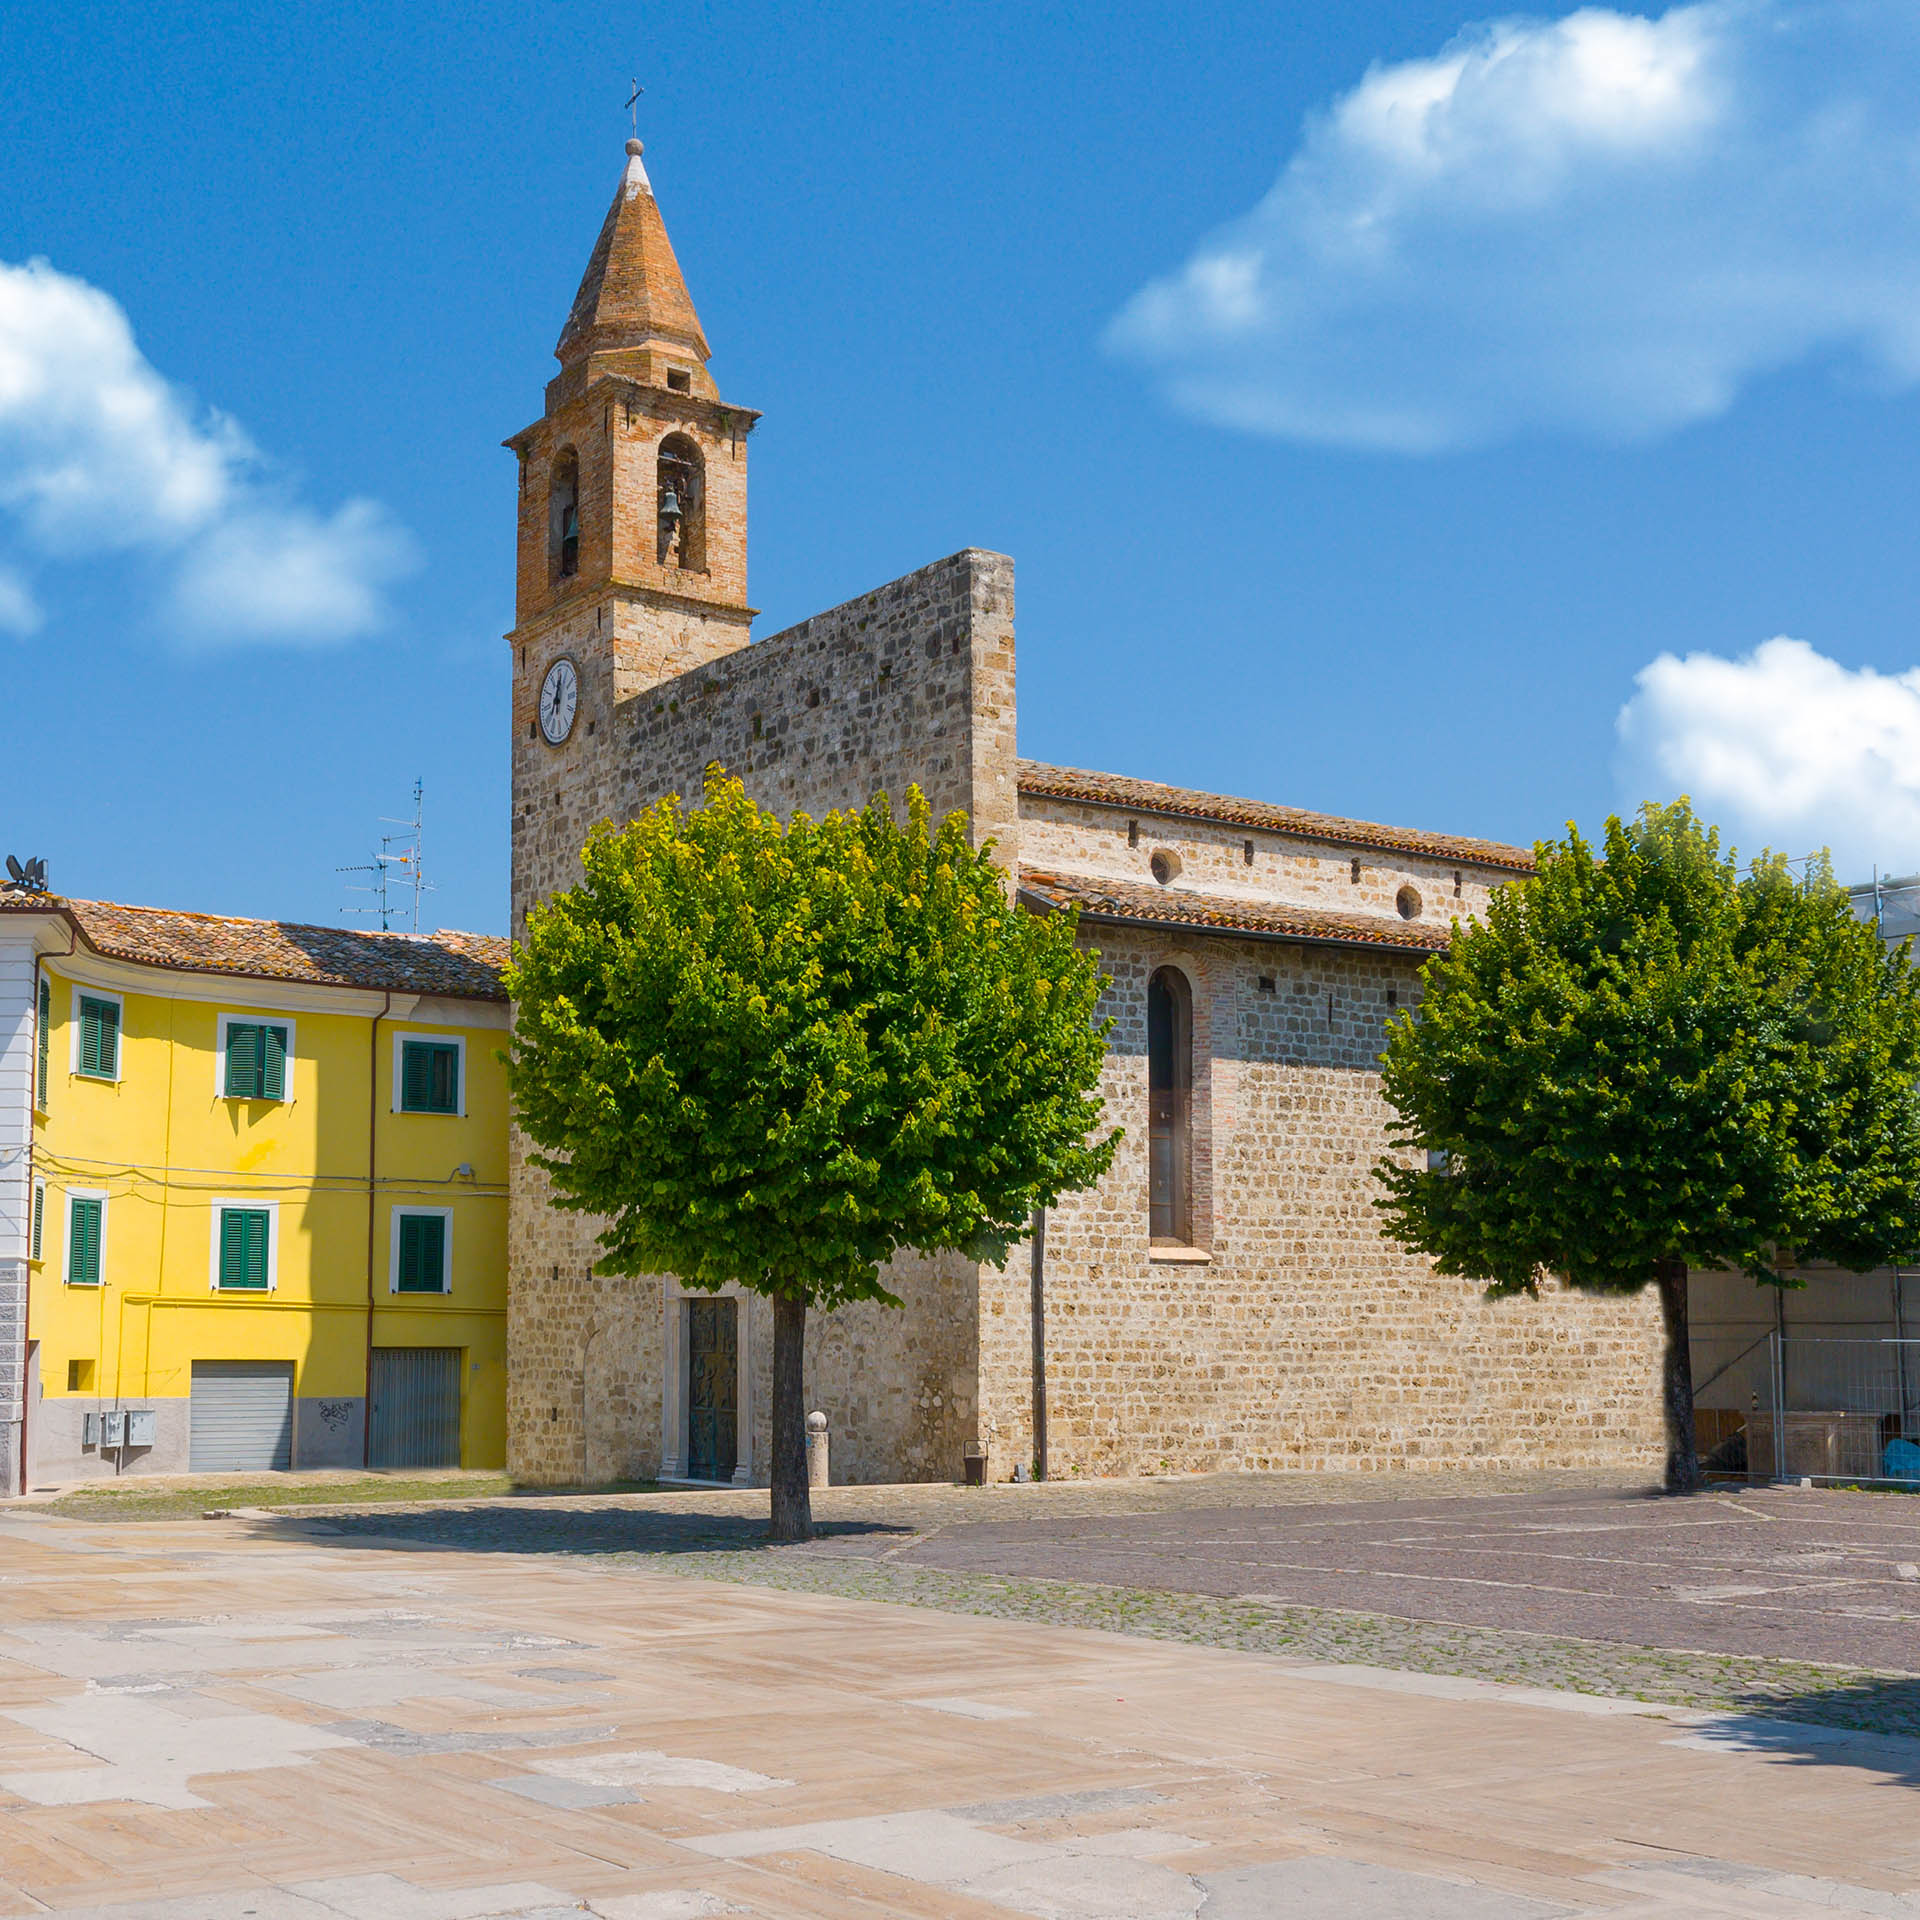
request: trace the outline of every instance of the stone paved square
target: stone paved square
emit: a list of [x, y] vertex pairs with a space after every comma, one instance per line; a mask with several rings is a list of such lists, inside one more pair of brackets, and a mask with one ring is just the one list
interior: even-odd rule
[[[1671, 1587], [1747, 1586], [1710, 1502], [1660, 1503], [1606, 1487], [1340, 1487], [1221, 1480], [1025, 1489], [980, 1504], [957, 1488], [847, 1489], [821, 1502], [837, 1531], [803, 1552], [754, 1550], [751, 1495], [518, 1500], [440, 1509], [89, 1523], [18, 1508], [0, 1523], [0, 1914], [462, 1920], [589, 1913], [616, 1920], [711, 1914], [1068, 1917], [1408, 1916], [1920, 1915], [1920, 1740], [1792, 1712], [1728, 1711], [1437, 1670], [1441, 1641], [1405, 1642], [1427, 1666], [1189, 1643], [1178, 1607], [1213, 1607], [1249, 1559], [1269, 1585], [1283, 1562], [1371, 1601], [1386, 1572], [1417, 1566], [1460, 1586], [1470, 1565], [1538, 1565], [1481, 1610], [1445, 1599], [1401, 1633], [1478, 1633], [1483, 1657], [1532, 1642], [1646, 1651], [1514, 1632], [1515, 1613], [1641, 1598], [1652, 1627], [1760, 1598], [1676, 1599]], [[1906, 1503], [1779, 1493], [1724, 1523], [1766, 1537], [1813, 1621], [1779, 1669], [1858, 1679], [1813, 1661], [1823, 1634], [1900, 1632], [1904, 1590], [1883, 1608], [1866, 1560], [1899, 1552]], [[1119, 1633], [983, 1613], [969, 1580], [1014, 1593], [1145, 1595], [1157, 1576], [1173, 1622], [1118, 1618]], [[771, 1582], [894, 1579], [963, 1584], [909, 1606]], [[1579, 1579], [1551, 1572], [1570, 1542], [1581, 1548]]]

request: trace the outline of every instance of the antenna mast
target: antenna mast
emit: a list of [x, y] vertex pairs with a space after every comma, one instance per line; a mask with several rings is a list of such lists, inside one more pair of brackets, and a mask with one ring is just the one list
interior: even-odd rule
[[372, 895], [371, 905], [344, 907], [345, 914], [378, 919], [381, 932], [394, 931], [396, 920], [404, 920], [406, 933], [419, 934], [422, 894], [436, 890], [423, 876], [423, 781], [417, 778], [412, 788], [413, 812], [410, 821], [383, 817], [380, 824], [393, 825], [402, 831], [381, 837], [380, 851], [364, 863], [336, 868], [337, 873], [368, 875], [365, 884], [348, 884], [345, 891]]

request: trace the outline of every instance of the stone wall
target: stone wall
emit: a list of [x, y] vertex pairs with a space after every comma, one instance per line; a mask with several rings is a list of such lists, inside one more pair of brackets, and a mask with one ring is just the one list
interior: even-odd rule
[[[1444, 928], [1455, 918], [1483, 915], [1492, 888], [1516, 878], [1510, 870], [1479, 866], [1464, 858], [1443, 860], [1411, 853], [1306, 839], [1242, 825], [1122, 810], [1029, 793], [1021, 797], [1021, 856], [1027, 866], [1044, 871], [1151, 882], [1154, 853], [1171, 852], [1179, 862], [1179, 884], [1225, 898], [1309, 907], [1329, 912], [1401, 917]], [[1404, 889], [1413, 889], [1412, 913], [1402, 913]]]
[[[572, 652], [581, 669], [582, 699], [571, 740], [557, 751], [532, 738], [516, 705], [513, 853], [515, 935], [523, 930], [526, 905], [578, 876], [578, 849], [598, 820], [625, 820], [668, 791], [696, 798], [709, 761], [739, 774], [757, 799], [783, 813], [861, 806], [878, 789], [899, 800], [917, 782], [939, 813], [960, 807], [1009, 863], [1017, 852], [1012, 561], [969, 549], [766, 640], [619, 700], [606, 624], [583, 612], [577, 628], [557, 627], [542, 644]], [[595, 1223], [546, 1205], [546, 1183], [515, 1136], [510, 1217], [509, 1470], [531, 1484], [591, 1482], [656, 1473], [663, 1455], [663, 1283], [593, 1277]], [[835, 1464], [870, 1477], [953, 1473], [975, 1414], [977, 1347], [971, 1268], [903, 1261], [895, 1290], [911, 1303], [905, 1312], [862, 1307], [814, 1324], [815, 1378], [849, 1382]], [[755, 1410], [769, 1405], [771, 1356], [754, 1345]], [[515, 684], [535, 688], [545, 667], [531, 644]], [[764, 1478], [765, 1446], [755, 1434], [755, 1476]]]
[[[1660, 1458], [1659, 1314], [1651, 1294], [1603, 1301], [1552, 1289], [1539, 1300], [1486, 1301], [1476, 1283], [1442, 1278], [1380, 1236], [1370, 1169], [1387, 1144], [1377, 1060], [1387, 1017], [1419, 996], [1413, 957], [1216, 938], [1194, 941], [1105, 927], [1088, 931], [1112, 979], [1104, 1005], [1118, 1020], [1105, 1075], [1110, 1118], [1128, 1132], [1106, 1180], [1052, 1210], [1046, 1249], [1049, 1430], [1053, 1474], [1276, 1468], [1382, 1470], [1456, 1464], [1651, 1468]], [[1193, 986], [1196, 1057], [1196, 1194], [1193, 1250], [1148, 1248], [1144, 1002], [1148, 975], [1162, 964], [1182, 967]], [[982, 1279], [982, 1415], [998, 1477], [1032, 1453], [1027, 1267], [1021, 1255]]]

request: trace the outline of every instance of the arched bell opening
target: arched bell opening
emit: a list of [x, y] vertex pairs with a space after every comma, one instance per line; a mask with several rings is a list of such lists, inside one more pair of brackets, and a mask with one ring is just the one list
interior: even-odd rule
[[661, 442], [658, 455], [656, 499], [658, 503], [658, 558], [660, 566], [700, 572], [707, 570], [705, 473], [703, 456], [697, 444], [685, 434], [673, 433]]
[[554, 459], [549, 482], [549, 548], [550, 578], [554, 583], [577, 574], [579, 566], [580, 532], [578, 458], [571, 447], [562, 450]]

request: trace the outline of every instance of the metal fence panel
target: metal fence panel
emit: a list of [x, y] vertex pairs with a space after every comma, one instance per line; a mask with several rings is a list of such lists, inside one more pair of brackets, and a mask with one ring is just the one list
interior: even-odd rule
[[1920, 1339], [1815, 1339], [1775, 1336], [1773, 1340], [1775, 1381], [1770, 1405], [1755, 1411], [1749, 1422], [1751, 1465], [1776, 1477], [1920, 1484]]

